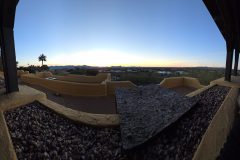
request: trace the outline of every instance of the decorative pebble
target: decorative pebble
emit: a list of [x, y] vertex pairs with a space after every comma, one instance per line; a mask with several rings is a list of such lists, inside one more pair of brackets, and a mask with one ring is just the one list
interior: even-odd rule
[[122, 149], [122, 145], [119, 128], [97, 128], [76, 123], [53, 112], [41, 104], [36, 102], [8, 111], [4, 113], [5, 117], [16, 153], [19, 160], [52, 159], [58, 159], [79, 160], [83, 159], [112, 160], [120, 160], [135, 159], [140, 160], [144, 159], [148, 160], [171, 159], [188, 160], [192, 159], [193, 155], [205, 132], [210, 122], [222, 103], [229, 90], [227, 87], [216, 86], [196, 96], [200, 99], [197, 105], [195, 106], [176, 122], [162, 131], [146, 144], [135, 150], [131, 150], [127, 153]]

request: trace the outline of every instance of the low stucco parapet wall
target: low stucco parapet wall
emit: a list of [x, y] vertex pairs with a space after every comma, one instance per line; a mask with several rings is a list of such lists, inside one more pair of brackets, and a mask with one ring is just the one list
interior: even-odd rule
[[41, 103], [52, 110], [65, 117], [77, 122], [89, 125], [96, 126], [106, 127], [111, 126], [118, 126], [119, 124], [119, 115], [117, 114], [96, 114], [79, 111], [71, 109], [56, 103], [47, 99], [42, 99], [38, 101]]
[[201, 85], [198, 79], [190, 77], [171, 77], [169, 78], [164, 78], [164, 79], [160, 84], [160, 86], [168, 88], [173, 88], [183, 86], [185, 86], [193, 88], [199, 89], [205, 86]]
[[45, 71], [41, 72], [36, 72], [35, 75], [40, 78], [46, 78], [51, 77], [54, 75], [49, 71]]
[[193, 97], [203, 92], [216, 85], [217, 84], [211, 84], [207, 86], [205, 86], [190, 93], [185, 96], [192, 97]]
[[115, 95], [115, 89], [118, 88], [133, 88], [138, 87], [130, 81], [112, 81], [110, 82], [106, 82], [107, 88], [107, 95]]
[[231, 89], [227, 96], [212, 120], [201, 141], [193, 158], [193, 160], [211, 160], [215, 159], [219, 156], [221, 149], [226, 141], [232, 127], [235, 117], [237, 113], [237, 98], [239, 93], [239, 89], [237, 88], [231, 88]]
[[69, 95], [74, 96], [106, 96], [105, 85], [103, 84], [97, 84], [79, 83], [70, 82], [55, 80], [51, 80], [47, 79], [39, 78], [31, 74], [27, 75], [25, 75], [21, 76], [21, 80], [26, 83], [31, 84], [37, 85], [48, 89], [57, 93]]
[[173, 77], [169, 78], [165, 78], [161, 81], [160, 86], [168, 88], [174, 88], [180, 86], [184, 85], [183, 84], [183, 77]]
[[27, 86], [19, 86], [19, 92], [15, 92], [7, 95], [1, 95], [0, 98], [0, 159], [3, 160], [17, 160], [17, 157], [12, 143], [11, 138], [9, 134], [8, 128], [5, 120], [3, 112], [7, 110], [11, 109], [33, 102], [33, 101], [42, 99], [46, 98], [46, 95], [43, 93]]
[[136, 85], [129, 81], [105, 81], [101, 83], [80, 83], [64, 81], [55, 80], [51, 80], [37, 77], [35, 74], [26, 74], [28, 75], [23, 75], [21, 76], [21, 80], [26, 83], [40, 86], [48, 89], [57, 93], [74, 96], [100, 96], [115, 95], [115, 89], [118, 88], [132, 88], [136, 87]]
[[186, 86], [193, 88], [199, 89], [205, 86], [203, 85], [201, 85], [201, 84], [197, 78], [188, 77], [184, 77], [183, 82], [185, 87]]
[[109, 73], [100, 73], [95, 76], [91, 76], [79, 75], [70, 74], [65, 76], [60, 76], [54, 75], [53, 77], [58, 79], [58, 80], [71, 82], [84, 83], [102, 83], [104, 81], [111, 81], [111, 74]]
[[15, 108], [15, 107], [29, 103], [35, 100], [40, 100], [38, 99], [46, 98], [46, 94], [25, 85], [19, 85], [19, 92], [14, 92], [9, 94], [5, 94], [0, 96], [0, 111], [4, 111], [8, 109]]
[[29, 74], [29, 71], [19, 70], [17, 70], [17, 76], [20, 77], [25, 74]]
[[1, 110], [0, 112], [0, 159], [7, 160], [17, 160], [17, 158], [12, 142], [7, 126], [4, 116], [3, 112]]
[[40, 102], [48, 108], [61, 115], [77, 122], [89, 125], [101, 127], [106, 127], [110, 126], [114, 127], [119, 125], [119, 116], [116, 114], [95, 114], [89, 113], [73, 110], [71, 109], [51, 101], [47, 99], [45, 94], [37, 90], [30, 87], [21, 85], [20, 87], [19, 85], [19, 92], [15, 92], [7, 95], [1, 95], [0, 98], [0, 159], [3, 160], [17, 160], [17, 158], [11, 138], [5, 119], [4, 114], [5, 111], [19, 107], [30, 103], [36, 101]]

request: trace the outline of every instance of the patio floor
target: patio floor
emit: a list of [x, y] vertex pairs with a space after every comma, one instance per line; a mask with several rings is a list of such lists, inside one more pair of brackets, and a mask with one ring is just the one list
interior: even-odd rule
[[75, 110], [77, 110], [85, 112], [100, 114], [112, 114], [116, 113], [115, 96], [95, 97], [77, 97], [65, 95], [56, 96], [54, 92], [42, 87], [35, 85], [24, 84], [43, 92], [46, 93], [48, 99], [57, 103]]

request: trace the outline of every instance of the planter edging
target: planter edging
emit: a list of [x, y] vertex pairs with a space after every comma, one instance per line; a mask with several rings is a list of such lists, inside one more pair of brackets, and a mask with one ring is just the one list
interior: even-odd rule
[[194, 155], [193, 160], [203, 160], [201, 159], [207, 160], [211, 160], [215, 159], [219, 156], [221, 149], [226, 141], [229, 133], [232, 127], [236, 112], [237, 108], [237, 100], [239, 89], [237, 88], [231, 88], [217, 112], [214, 116], [209, 125], [201, 140], [201, 141]]

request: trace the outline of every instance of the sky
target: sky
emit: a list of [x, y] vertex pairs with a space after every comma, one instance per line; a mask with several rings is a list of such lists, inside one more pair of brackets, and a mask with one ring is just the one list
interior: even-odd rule
[[204, 4], [201, 0], [38, 0], [20, 0], [16, 12], [14, 33], [15, 37], [16, 56], [20, 66], [35, 65], [42, 65], [38, 60], [38, 56], [43, 53], [47, 56], [46, 64], [50, 66], [57, 65], [79, 65], [102, 66], [120, 66], [169, 67], [193, 67], [197, 66], [224, 67], [226, 55], [225, 42], [222, 36]]

